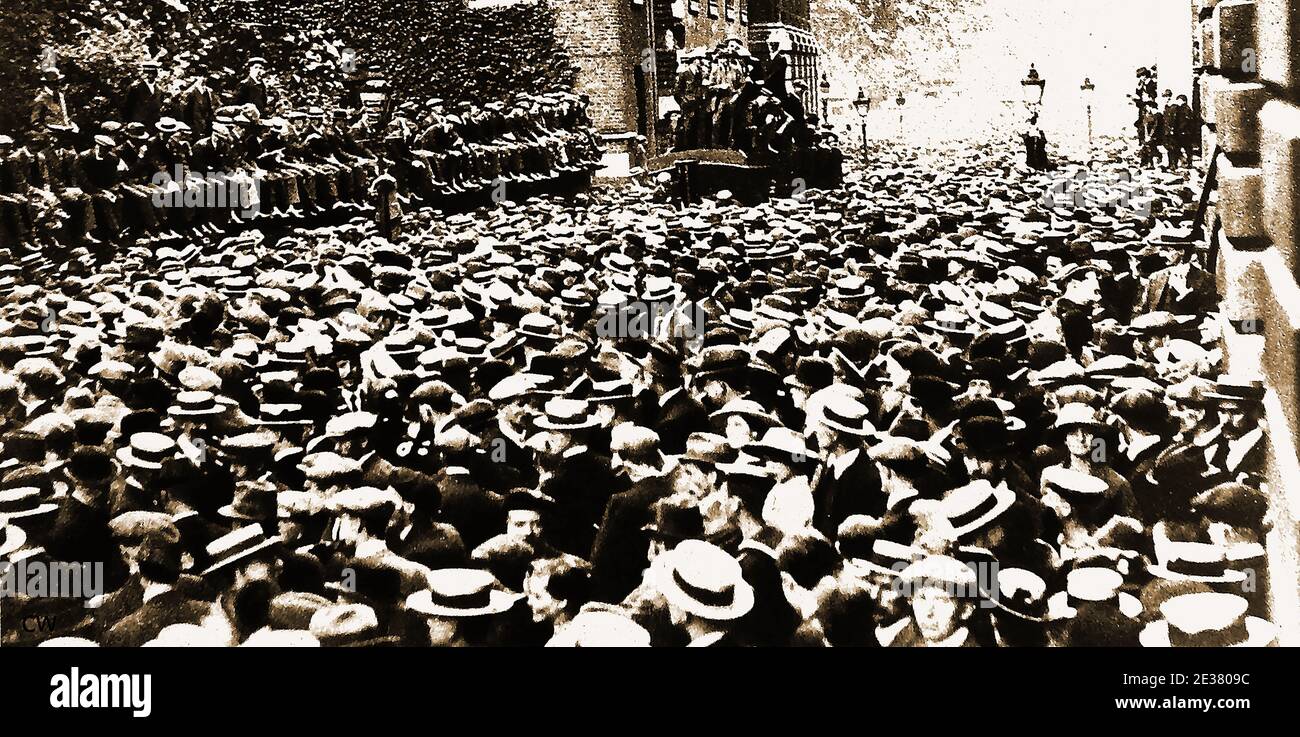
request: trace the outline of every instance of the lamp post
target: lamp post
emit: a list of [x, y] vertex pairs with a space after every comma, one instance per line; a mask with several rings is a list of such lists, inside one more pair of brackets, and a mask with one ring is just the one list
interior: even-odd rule
[[1041, 78], [1038, 72], [1032, 63], [1026, 77], [1021, 80], [1022, 91], [1026, 105], [1031, 109], [1041, 104], [1046, 84], [1045, 79]]
[[870, 99], [864, 93], [863, 89], [860, 86], [857, 98], [853, 101], [853, 105], [860, 118], [861, 124], [862, 148], [862, 152], [864, 163], [867, 155], [867, 130], [866, 121], [870, 108]]
[[1087, 121], [1088, 149], [1089, 158], [1091, 158], [1092, 150], [1092, 106], [1095, 89], [1095, 85], [1086, 77], [1080, 88], [1084, 100], [1086, 105]]
[[819, 91], [821, 96], [822, 108], [822, 123], [825, 124], [828, 122], [829, 109], [829, 96], [832, 89], [825, 73], [823, 71], [819, 85]]

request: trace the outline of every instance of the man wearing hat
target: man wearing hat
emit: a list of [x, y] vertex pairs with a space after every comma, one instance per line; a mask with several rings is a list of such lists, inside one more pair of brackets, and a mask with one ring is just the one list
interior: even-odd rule
[[874, 461], [867, 456], [866, 442], [876, 434], [869, 407], [852, 397], [847, 386], [840, 384], [815, 393], [816, 402], [810, 397], [809, 406], [819, 407], [809, 417], [818, 450], [819, 463], [813, 474], [811, 483], [817, 511], [815, 526], [825, 534], [831, 534], [843, 520], [856, 513], [878, 515], [883, 512], [885, 499], [881, 491], [881, 475]]
[[544, 529], [544, 515], [551, 514], [555, 506], [554, 500], [543, 494], [525, 489], [518, 489], [505, 496], [506, 530], [481, 544], [471, 552], [471, 559], [480, 562], [508, 587], [522, 590], [526, 572], [536, 561], [558, 557], [562, 554], [547, 541]]
[[106, 589], [114, 589], [124, 581], [127, 573], [126, 567], [111, 536], [107, 505], [110, 488], [117, 472], [111, 457], [99, 447], [84, 447], [75, 449], [61, 471], [69, 486], [69, 495], [57, 499], [58, 508], [46, 547], [57, 560], [95, 562], [104, 564]]
[[33, 131], [40, 136], [47, 135], [49, 131], [62, 130], [70, 130], [74, 127], [68, 116], [66, 101], [61, 88], [63, 76], [57, 68], [52, 67], [42, 70], [42, 85], [31, 105], [30, 123]]
[[91, 194], [94, 210], [94, 217], [98, 236], [109, 238], [117, 236], [121, 228], [121, 203], [118, 195], [113, 192], [127, 167], [116, 152], [117, 142], [107, 134], [95, 135], [93, 148], [80, 154], [80, 165], [85, 174], [87, 187]]
[[627, 423], [614, 428], [610, 445], [615, 465], [630, 484], [627, 489], [610, 496], [593, 543], [590, 559], [592, 563], [593, 599], [613, 603], [621, 601], [639, 584], [650, 539], [644, 528], [650, 523], [653, 504], [670, 495], [674, 489], [673, 469], [660, 451], [658, 436], [653, 430]]
[[420, 626], [415, 632], [408, 632], [408, 641], [413, 644], [431, 645], [437, 647], [469, 647], [502, 644], [500, 634], [507, 615], [523, 595], [503, 589], [490, 572], [478, 569], [450, 568], [432, 571], [428, 575], [428, 588], [408, 595], [405, 609], [421, 618]]
[[1211, 413], [1217, 414], [1217, 425], [1198, 435], [1194, 441], [1195, 446], [1204, 449], [1209, 485], [1226, 481], [1259, 480], [1264, 462], [1265, 449], [1262, 404], [1264, 393], [1263, 383], [1259, 378], [1221, 375], [1212, 390], [1204, 394], [1207, 419], [1211, 419]]
[[610, 495], [627, 488], [627, 480], [616, 475], [608, 448], [609, 439], [591, 412], [591, 405], [586, 400], [556, 398], [545, 402], [543, 413], [532, 421], [539, 433], [530, 438], [529, 445], [537, 449], [533, 464], [543, 469], [537, 490], [555, 501], [554, 527], [549, 528], [558, 547], [566, 552], [581, 556], [590, 552], [596, 528]]
[[161, 83], [162, 75], [161, 64], [156, 60], [146, 58], [138, 64], [140, 72], [138, 77], [128, 88], [125, 96], [122, 121], [141, 123], [151, 129], [157, 124], [163, 113], [162, 87]]
[[[138, 609], [142, 603], [145, 586], [140, 564], [147, 559], [167, 570], [169, 561], [174, 561], [179, 571], [180, 561], [175, 545], [179, 540], [179, 533], [169, 515], [158, 512], [135, 511], [117, 515], [105, 526], [115, 546], [118, 562], [125, 565], [129, 574], [126, 579], [115, 584], [111, 592], [91, 602], [99, 631], [105, 632], [119, 621]], [[166, 573], [146, 564], [149, 572], [163, 579], [169, 578]], [[200, 582], [193, 588], [202, 588]]]
[[[144, 533], [141, 556], [137, 562], [140, 604], [137, 609], [116, 621], [104, 634], [103, 641], [107, 647], [137, 647], [156, 637], [163, 628], [175, 624], [199, 624], [211, 613], [211, 603], [194, 598], [180, 586], [181, 576], [180, 552], [176, 544], [179, 540], [179, 533], [174, 526], [167, 527], [163, 518], [158, 518], [155, 529]], [[133, 531], [124, 529], [124, 535]]]
[[945, 555], [931, 555], [904, 568], [897, 580], [911, 606], [912, 617], [909, 623], [896, 637], [891, 646], [898, 647], [987, 647], [993, 643], [981, 642], [970, 626], [979, 602], [976, 572], [959, 560]]
[[201, 624], [232, 644], [238, 644], [268, 624], [272, 600], [280, 593], [277, 581], [281, 570], [280, 549], [281, 542], [278, 537], [267, 537], [261, 525], [251, 524], [236, 529], [210, 543], [206, 550], [212, 563], [203, 572], [203, 578], [213, 590], [220, 592], [209, 614]]
[[658, 558], [654, 571], [655, 582], [661, 595], [667, 600], [672, 621], [688, 634], [691, 647], [728, 646], [736, 644], [732, 635], [734, 623], [750, 611], [754, 603], [754, 588], [746, 581], [736, 560], [720, 548], [699, 540], [687, 540]]
[[235, 103], [242, 105], [251, 105], [257, 109], [259, 113], [266, 113], [268, 104], [268, 89], [262, 75], [267, 61], [260, 57], [254, 57], [248, 61], [246, 74], [237, 87], [235, 94]]

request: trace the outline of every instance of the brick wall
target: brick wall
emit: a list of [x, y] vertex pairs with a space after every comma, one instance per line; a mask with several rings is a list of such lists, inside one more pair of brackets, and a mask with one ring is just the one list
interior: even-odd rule
[[598, 131], [607, 134], [624, 133], [637, 130], [637, 106], [634, 68], [641, 62], [640, 51], [647, 47], [643, 5], [634, 5], [631, 0], [582, 0], [582, 2], [558, 2], [553, 4], [557, 18], [556, 34], [565, 44], [578, 70], [577, 90], [588, 95], [591, 101], [590, 114]]
[[1300, 332], [1300, 260], [1297, 256], [1300, 234], [1300, 0], [1199, 0], [1195, 9], [1199, 33], [1200, 103], [1205, 125], [1202, 137], [1207, 157], [1218, 144], [1219, 186], [1212, 214], [1220, 219], [1218, 278], [1224, 306], [1224, 344], [1230, 372], [1263, 372], [1270, 390], [1265, 401], [1270, 434], [1269, 479], [1273, 526], [1268, 538], [1273, 618], [1282, 628], [1281, 645], [1300, 645], [1300, 605], [1297, 524], [1300, 514]]
[[751, 23], [773, 23], [786, 24], [810, 30], [810, 0], [750, 0], [749, 9]]
[[[717, 0], [716, 13], [710, 14], [708, 0], [700, 0], [698, 4], [683, 3], [689, 8], [685, 18], [681, 21], [685, 27], [685, 47], [713, 47], [726, 39], [734, 37], [746, 40], [746, 27], [741, 23], [739, 10], [745, 0]], [[729, 8], [731, 20], [726, 20]]]

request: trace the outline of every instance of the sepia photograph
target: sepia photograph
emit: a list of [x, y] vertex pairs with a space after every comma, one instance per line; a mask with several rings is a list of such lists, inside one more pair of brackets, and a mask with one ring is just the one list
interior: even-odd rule
[[[1147, 653], [1103, 655], [1100, 709], [1240, 710], [1261, 676], [1242, 649], [1300, 645], [1300, 214], [1300, 0], [0, 0], [0, 650], [6, 679], [48, 663], [33, 679], [51, 709], [114, 708], [140, 718], [186, 656], [123, 652], [134, 648], [1029, 648], [1046, 667], [1044, 648], [1201, 648], [1223, 656], [1212, 669], [1157, 665]], [[261, 671], [254, 653], [223, 656], [221, 666]]]

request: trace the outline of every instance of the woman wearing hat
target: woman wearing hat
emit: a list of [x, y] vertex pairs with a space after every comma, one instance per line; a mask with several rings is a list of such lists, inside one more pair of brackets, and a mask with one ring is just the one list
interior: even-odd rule
[[1136, 521], [1138, 509], [1128, 482], [1105, 463], [1107, 448], [1096, 440], [1097, 433], [1106, 427], [1091, 406], [1071, 402], [1060, 409], [1053, 429], [1063, 433], [1068, 459], [1063, 463], [1047, 467], [1041, 475], [1040, 486], [1043, 504], [1054, 513], [1061, 526], [1060, 542], [1062, 550], [1100, 547], [1099, 540], [1107, 536], [1121, 517]]

